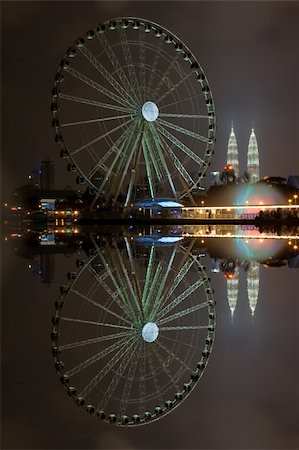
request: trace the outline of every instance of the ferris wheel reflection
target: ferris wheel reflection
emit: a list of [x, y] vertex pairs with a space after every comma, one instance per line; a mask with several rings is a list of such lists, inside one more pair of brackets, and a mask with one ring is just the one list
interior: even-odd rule
[[112, 238], [110, 242], [103, 240], [98, 245], [95, 234], [90, 236], [95, 248], [85, 260], [78, 261], [76, 271], [68, 273], [68, 283], [61, 288], [61, 297], [56, 303], [56, 310], [53, 319], [52, 344], [55, 366], [59, 377], [68, 394], [81, 406], [101, 420], [120, 425], [132, 426], [157, 420], [177, 407], [191, 392], [203, 374], [213, 348], [215, 327], [215, 305], [213, 291], [200, 259], [191, 253], [195, 240], [186, 242], [182, 239], [171, 239], [142, 243], [138, 237]]

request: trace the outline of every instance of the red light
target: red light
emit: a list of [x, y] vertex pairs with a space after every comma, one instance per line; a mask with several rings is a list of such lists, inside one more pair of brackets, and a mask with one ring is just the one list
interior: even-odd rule
[[234, 274], [232, 273], [228, 273], [224, 274], [224, 277], [227, 279], [233, 279], [234, 278]]

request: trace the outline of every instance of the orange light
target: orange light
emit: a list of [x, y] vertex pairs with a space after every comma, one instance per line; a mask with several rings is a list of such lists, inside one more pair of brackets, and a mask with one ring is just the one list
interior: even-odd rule
[[232, 273], [227, 273], [224, 275], [226, 279], [233, 279], [234, 278], [234, 274]]
[[298, 248], [297, 244], [296, 246], [295, 244], [293, 247], [294, 250], [297, 250]]

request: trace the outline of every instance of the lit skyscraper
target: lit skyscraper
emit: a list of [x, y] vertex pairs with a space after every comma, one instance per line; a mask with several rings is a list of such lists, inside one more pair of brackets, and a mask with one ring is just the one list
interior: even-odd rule
[[232, 165], [235, 171], [235, 174], [237, 178], [239, 175], [239, 166], [238, 151], [237, 142], [232, 123], [231, 130], [231, 131], [228, 143], [227, 158], [227, 165]]
[[247, 274], [247, 289], [249, 304], [252, 313], [252, 317], [254, 315], [257, 303], [259, 291], [259, 263], [255, 261], [251, 261], [250, 264]]
[[238, 298], [239, 276], [239, 269], [237, 266], [235, 269], [234, 275], [232, 278], [228, 278], [227, 281], [227, 297], [229, 306], [231, 313], [231, 317], [233, 321], [234, 311], [235, 313], [235, 311]]
[[259, 158], [258, 147], [256, 137], [254, 132], [253, 128], [250, 136], [248, 148], [247, 159], [247, 171], [250, 177], [250, 181], [251, 183], [255, 183], [260, 180], [259, 169]]

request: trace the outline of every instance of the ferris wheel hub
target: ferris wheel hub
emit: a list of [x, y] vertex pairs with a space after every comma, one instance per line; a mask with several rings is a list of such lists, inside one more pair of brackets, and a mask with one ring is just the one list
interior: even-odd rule
[[142, 329], [142, 336], [144, 340], [144, 341], [149, 343], [154, 342], [157, 338], [159, 333], [159, 329], [157, 325], [155, 323], [149, 322], [145, 324]]
[[145, 120], [151, 122], [155, 121], [158, 117], [159, 115], [159, 111], [158, 107], [155, 103], [151, 101], [148, 101], [144, 103], [142, 107], [142, 114]]

